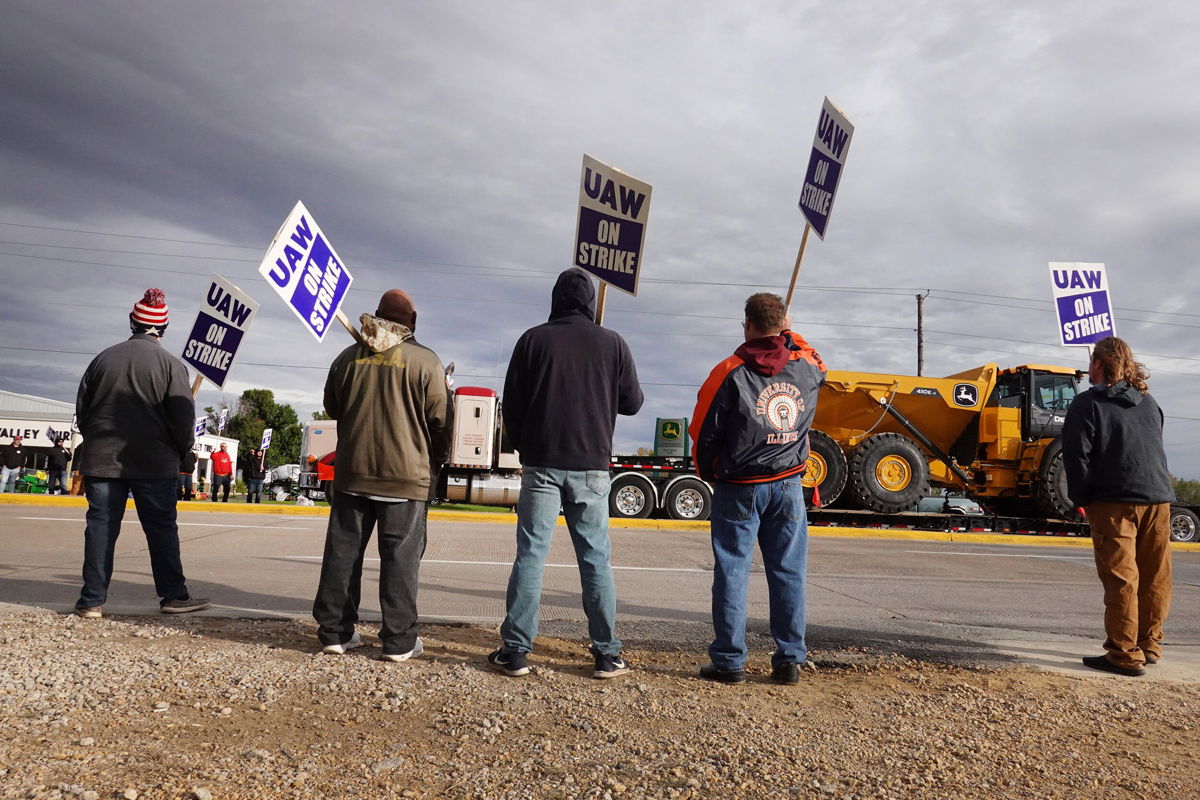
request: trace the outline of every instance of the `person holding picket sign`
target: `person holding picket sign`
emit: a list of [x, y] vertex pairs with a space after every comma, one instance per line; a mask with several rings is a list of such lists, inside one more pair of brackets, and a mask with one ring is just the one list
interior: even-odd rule
[[338, 420], [337, 466], [321, 572], [313, 613], [324, 653], [340, 655], [363, 644], [356, 627], [363, 554], [376, 527], [380, 562], [379, 591], [383, 623], [379, 635], [384, 661], [402, 662], [421, 655], [424, 647], [418, 633], [416, 604], [419, 563], [425, 548], [427, 508], [435, 490], [438, 471], [449, 453], [452, 409], [441, 362], [433, 351], [415, 342], [414, 332], [417, 314], [411, 297], [398, 289], [384, 294], [374, 315], [361, 315], [361, 341], [345, 349], [331, 364], [325, 387], [324, 406], [331, 419]]
[[1162, 657], [1163, 625], [1167, 617], [1171, 598], [1170, 504], [1175, 498], [1163, 443], [1164, 414], [1148, 390], [1146, 372], [1124, 340], [1110, 336], [1096, 343], [1089, 364], [1090, 390], [1078, 394], [1069, 408], [1062, 433], [1063, 460], [1071, 503], [1085, 509], [1090, 523], [1096, 566], [1104, 591], [1105, 654], [1082, 658], [1084, 666], [1129, 677], [1139, 677]]

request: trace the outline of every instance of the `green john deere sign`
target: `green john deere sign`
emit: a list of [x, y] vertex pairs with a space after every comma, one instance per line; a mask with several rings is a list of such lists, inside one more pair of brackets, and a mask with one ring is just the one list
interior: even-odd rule
[[689, 438], [687, 432], [688, 419], [684, 418], [658, 418], [656, 422], [656, 429], [654, 447], [654, 455], [662, 456], [684, 457], [690, 453]]

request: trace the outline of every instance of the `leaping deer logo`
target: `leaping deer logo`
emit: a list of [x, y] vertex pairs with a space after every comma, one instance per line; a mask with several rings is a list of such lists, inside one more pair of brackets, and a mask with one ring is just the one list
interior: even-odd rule
[[977, 402], [977, 395], [975, 387], [970, 384], [957, 384], [955, 388], [954, 399], [956, 404], [960, 406], [974, 406]]

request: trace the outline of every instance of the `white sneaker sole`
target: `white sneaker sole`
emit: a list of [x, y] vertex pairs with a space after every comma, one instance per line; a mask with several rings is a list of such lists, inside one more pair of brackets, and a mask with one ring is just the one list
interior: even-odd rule
[[352, 649], [362, 646], [361, 636], [356, 632], [349, 641], [344, 643], [328, 645], [323, 648], [321, 652], [325, 654], [341, 655]]
[[598, 679], [609, 679], [618, 677], [626, 674], [630, 671], [630, 667], [626, 666], [612, 671], [604, 672], [606, 671], [595, 670], [593, 673], [593, 678]]
[[402, 654], [383, 654], [380, 660], [391, 662], [403, 662], [421, 656], [424, 651], [422, 640], [418, 636], [413, 650]]

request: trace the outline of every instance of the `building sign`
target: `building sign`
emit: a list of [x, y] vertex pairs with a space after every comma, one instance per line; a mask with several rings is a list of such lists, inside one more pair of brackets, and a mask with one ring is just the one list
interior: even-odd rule
[[636, 296], [652, 187], [585, 154], [583, 161], [573, 264], [615, 287]]
[[1049, 262], [1052, 294], [1056, 309], [1061, 344], [1068, 346], [1091, 345], [1105, 338], [1116, 335], [1105, 267], [1103, 263], [1063, 262]]
[[823, 241], [847, 155], [854, 127], [840, 110], [826, 97], [823, 104], [799, 202], [799, 206], [806, 220]]
[[219, 387], [223, 386], [242, 338], [254, 316], [259, 304], [238, 288], [219, 275], [213, 275], [197, 315], [196, 321], [184, 346], [182, 360]]
[[318, 341], [322, 341], [332, 321], [336, 316], [352, 281], [352, 276], [304, 205], [299, 201], [275, 236], [259, 268], [260, 273]]
[[0, 418], [0, 444], [9, 445], [13, 437], [22, 436], [22, 447], [51, 447], [61, 439], [71, 439], [72, 433], [71, 426], [67, 422], [49, 423], [43, 420], [31, 420], [9, 419]]
[[689, 455], [690, 449], [689, 444], [690, 440], [687, 434], [688, 422], [687, 418], [658, 418], [656, 422], [656, 430], [654, 446], [654, 455], [660, 456], [683, 457]]

